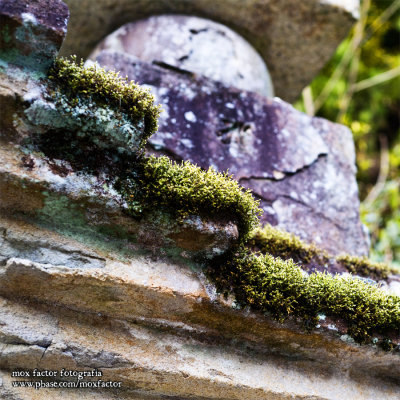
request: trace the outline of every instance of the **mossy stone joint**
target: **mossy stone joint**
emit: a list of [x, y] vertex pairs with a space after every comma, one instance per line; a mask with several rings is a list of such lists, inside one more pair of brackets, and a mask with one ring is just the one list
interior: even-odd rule
[[301, 317], [308, 328], [315, 326], [318, 321], [318, 313], [341, 318], [348, 324], [349, 334], [359, 342], [364, 342], [370, 340], [373, 333], [385, 333], [392, 330], [397, 331], [400, 327], [400, 297], [388, 295], [377, 287], [350, 277], [344, 278], [339, 275], [333, 276], [327, 273], [313, 273], [306, 276], [299, 266], [291, 260], [286, 261], [268, 254], [258, 256], [247, 249], [242, 249], [230, 260], [223, 266], [223, 272], [211, 269], [210, 274], [216, 282], [219, 289], [224, 292], [233, 291], [240, 306], [250, 305], [253, 309], [270, 313], [276, 318], [281, 321], [290, 316]]
[[[287, 258], [297, 254], [298, 262], [307, 261], [314, 257], [323, 257], [314, 246], [305, 244], [291, 235], [269, 231], [258, 231], [252, 238], [262, 250], [274, 254], [256, 255], [243, 245], [236, 248], [235, 253], [221, 260], [217, 266], [209, 268], [209, 274], [221, 292], [233, 291], [240, 305], [250, 305], [253, 309], [271, 313], [280, 320], [292, 315], [303, 318], [308, 327], [316, 325], [318, 313], [340, 317], [349, 324], [349, 333], [359, 342], [368, 341], [374, 332], [398, 331], [400, 327], [400, 298], [385, 293], [376, 287], [355, 279], [316, 273], [305, 276], [300, 267], [291, 260], [281, 260], [279, 256]], [[131, 209], [133, 215], [147, 207], [162, 206], [174, 211], [183, 217], [193, 213], [227, 217], [237, 221], [242, 245], [250, 237], [251, 230], [257, 227], [260, 210], [250, 191], [246, 191], [227, 174], [218, 173], [211, 169], [204, 171], [189, 162], [177, 164], [164, 157], [144, 157], [139, 155], [135, 162], [136, 170], [120, 179], [120, 189]], [[115, 73], [96, 68], [87, 69], [73, 60], [57, 59], [50, 75], [70, 95], [92, 96], [95, 101], [115, 107], [120, 107], [130, 116], [133, 123], [145, 115], [146, 129], [143, 145], [156, 128], [159, 108], [154, 106], [152, 97], [133, 83], [128, 84]], [[342, 258], [343, 263], [357, 268], [358, 262]], [[384, 343], [390, 343], [388, 338]]]
[[259, 225], [258, 217], [262, 211], [258, 206], [258, 201], [254, 200], [250, 191], [244, 189], [230, 176], [226, 173], [218, 173], [212, 167], [205, 171], [189, 162], [178, 164], [165, 157], [151, 157], [143, 159], [143, 169], [137, 182], [131, 185], [135, 193], [130, 193], [136, 203], [139, 198], [141, 203], [150, 206], [160, 205], [169, 208], [176, 212], [182, 217], [186, 217], [190, 214], [198, 214], [208, 217], [214, 217], [227, 218], [235, 221], [238, 225], [241, 242], [247, 239], [251, 231]]

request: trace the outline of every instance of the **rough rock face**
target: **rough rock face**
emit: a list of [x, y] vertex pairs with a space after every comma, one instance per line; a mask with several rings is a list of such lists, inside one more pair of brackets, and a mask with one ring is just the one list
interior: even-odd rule
[[223, 25], [202, 18], [183, 16], [164, 15], [150, 18], [125, 25], [110, 35], [96, 47], [90, 58], [94, 59], [101, 50], [110, 50], [135, 56], [142, 60], [150, 63], [167, 64], [173, 67], [192, 72], [240, 89], [259, 93], [267, 97], [273, 97], [273, 89], [270, 77], [264, 62], [251, 45], [234, 32]]
[[[42, 122], [53, 106], [46, 94], [47, 79], [37, 80], [37, 69], [10, 64], [1, 72], [0, 103], [7, 106], [0, 130], [0, 396], [6, 400], [164, 399], [230, 400], [345, 399], [398, 399], [400, 366], [398, 351], [384, 352], [373, 345], [357, 346], [348, 335], [341, 321], [322, 316], [315, 330], [310, 334], [293, 318], [282, 324], [272, 320], [271, 316], [240, 309], [233, 298], [220, 297], [191, 255], [194, 250], [211, 254], [220, 246], [230, 247], [238, 237], [233, 223], [218, 224], [198, 218], [187, 220], [183, 230], [175, 229], [174, 221], [160, 210], [139, 221], [126, 214], [120, 196], [98, 175], [77, 169], [65, 160], [47, 156], [28, 141], [36, 134], [58, 133]], [[323, 137], [313, 158], [321, 159], [326, 151]], [[44, 106], [32, 114], [32, 105], [41, 101]], [[21, 380], [34, 387], [15, 387]], [[78, 128], [61, 125], [63, 132]], [[107, 145], [120, 147], [117, 138]], [[287, 150], [282, 146], [276, 148], [283, 154]], [[50, 8], [60, 3], [47, 3]], [[66, 386], [56, 388], [55, 383]]]
[[61, 51], [63, 55], [76, 54], [80, 57], [87, 57], [100, 40], [124, 24], [155, 15], [166, 14], [182, 14], [203, 17], [228, 26], [247, 40], [259, 53], [266, 63], [270, 72], [276, 95], [290, 102], [296, 99], [302, 90], [315, 76], [321, 68], [331, 57], [337, 46], [347, 34], [357, 15], [359, 0], [344, 1], [335, 0], [325, 1], [307, 0], [300, 3], [296, 0], [217, 0], [198, 0], [194, 1], [180, 0], [66, 0], [71, 12], [68, 35]]
[[260, 199], [264, 213], [262, 220], [279, 226], [298, 235], [309, 242], [313, 241], [333, 254], [346, 252], [357, 255], [366, 255], [368, 250], [359, 219], [359, 207], [358, 192], [355, 177], [355, 156], [351, 133], [345, 127], [317, 118], [311, 118], [295, 110], [288, 104], [278, 99], [267, 99], [254, 93], [239, 91], [207, 79], [165, 69], [138, 61], [123, 54], [104, 51], [98, 55], [97, 61], [107, 68], [119, 70], [121, 74], [150, 87], [165, 111], [161, 114], [159, 130], [150, 140], [152, 151], [165, 153], [179, 160], [189, 160], [204, 168], [211, 165], [220, 171], [228, 170], [242, 185], [251, 189]]
[[[270, 398], [281, 400], [289, 398], [354, 399], [397, 399], [399, 366], [397, 354], [387, 354], [352, 344], [344, 334], [339, 341], [327, 320], [314, 334], [306, 334], [293, 326], [283, 326], [265, 317], [234, 309], [227, 303], [208, 294], [195, 274], [177, 266], [137, 259], [129, 262], [118, 262], [108, 258], [104, 268], [85, 269], [34, 263], [24, 259], [10, 259], [6, 265], [1, 267], [1, 293], [8, 298], [0, 298], [0, 365], [3, 382], [0, 393], [4, 398], [23, 399], [44, 399], [73, 398], [161, 399], [169, 395], [173, 398], [259, 400]], [[58, 371], [62, 369], [88, 372], [96, 369], [102, 373], [101, 379], [122, 384], [120, 389], [72, 389], [16, 389], [11, 386], [10, 372], [22, 366], [32, 374], [33, 369]], [[84, 378], [84, 382], [96, 382], [100, 377]]]
[[56, 1], [50, 0], [1, 0], [0, 5], [0, 57], [3, 62], [10, 62], [16, 65], [44, 71], [49, 67], [58, 51], [66, 33], [69, 12], [67, 6], [60, 0]]
[[[53, 121], [54, 111], [59, 109], [49, 99], [44, 100], [44, 84], [30, 80], [28, 86], [24, 86], [24, 81], [15, 81], [0, 73], [2, 81], [1, 100], [13, 99], [15, 109], [21, 104], [23, 94], [30, 90], [32, 95], [19, 110], [21, 115], [13, 113], [13, 130], [4, 123], [0, 135], [1, 148], [0, 153], [0, 209], [2, 213], [26, 218], [70, 236], [85, 238], [84, 241], [101, 241], [105, 232], [118, 232], [119, 238], [124, 238], [127, 251], [139, 248], [146, 248], [160, 254], [170, 251], [177, 245], [176, 251], [185, 258], [205, 252], [211, 254], [226, 251], [237, 238], [238, 232], [235, 224], [228, 221], [224, 222], [202, 219], [192, 215], [188, 216], [182, 225], [177, 223], [172, 216], [155, 210], [139, 222], [124, 213], [126, 206], [123, 198], [103, 176], [96, 176], [73, 168], [69, 162], [48, 157], [31, 149], [38, 139], [32, 140], [39, 131], [43, 136], [49, 133], [55, 141], [56, 130], [51, 130], [47, 124], [42, 124], [44, 120]], [[49, 243], [40, 245], [49, 250], [43, 250], [37, 253], [34, 248], [39, 244], [34, 241], [30, 246], [25, 245], [23, 250], [31, 259], [41, 262], [54, 262], [59, 256], [62, 261], [64, 251]], [[20, 253], [17, 239], [11, 240], [3, 238], [0, 258], [4, 260]], [[108, 149], [118, 148], [119, 140], [110, 136], [103, 143], [108, 145]], [[72, 128], [64, 114], [60, 114], [62, 132], [67, 135], [67, 127]], [[32, 119], [31, 110], [36, 103], [40, 105], [39, 119]], [[126, 229], [121, 229], [119, 225], [124, 220], [127, 224]], [[103, 158], [103, 167], [107, 164]], [[85, 118], [82, 114], [77, 118]]]

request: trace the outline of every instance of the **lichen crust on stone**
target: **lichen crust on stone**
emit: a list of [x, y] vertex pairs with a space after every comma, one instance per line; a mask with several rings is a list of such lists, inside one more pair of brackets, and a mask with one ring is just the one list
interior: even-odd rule
[[93, 102], [104, 111], [102, 113], [109, 113], [108, 109], [112, 109], [112, 113], [117, 113], [117, 117], [120, 121], [120, 128], [126, 129], [127, 122], [125, 118], [121, 116], [121, 112], [126, 115], [133, 126], [143, 123], [144, 125], [142, 138], [139, 138], [143, 147], [147, 140], [157, 129], [157, 119], [160, 112], [160, 107], [154, 105], [154, 97], [145, 89], [134, 83], [120, 77], [118, 73], [113, 71], [106, 71], [102, 68], [96, 65], [85, 68], [82, 60], [79, 64], [74, 56], [70, 59], [62, 58], [56, 58], [53, 66], [50, 71], [49, 76], [62, 90], [69, 100], [71, 107], [77, 113], [83, 112], [82, 107], [90, 107]]

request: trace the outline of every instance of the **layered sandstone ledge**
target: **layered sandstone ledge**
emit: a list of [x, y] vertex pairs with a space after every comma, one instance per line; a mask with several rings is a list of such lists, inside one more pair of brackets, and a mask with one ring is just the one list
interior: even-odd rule
[[[77, 131], [83, 145], [87, 137], [97, 139], [98, 149], [106, 143], [109, 157], [102, 167], [121, 169], [130, 153], [135, 153], [137, 141], [119, 153], [120, 136], [103, 136], [98, 124], [106, 111], [98, 105], [79, 116], [49, 96], [48, 67], [53, 56], [42, 51], [48, 41], [57, 48], [66, 29], [67, 11], [62, 2], [54, 0], [59, 19], [46, 21], [41, 18], [42, 0], [28, 4], [22, 1], [0, 3], [4, 19], [12, 28], [15, 52], [1, 52], [1, 76], [0, 99], [4, 112], [1, 122], [0, 141], [0, 397], [7, 399], [221, 399], [357, 399], [398, 399], [400, 366], [396, 332], [391, 332], [392, 342], [387, 341], [389, 351], [383, 351], [380, 345], [388, 339], [377, 335], [369, 345], [358, 345], [347, 333], [348, 326], [339, 318], [319, 315], [319, 324], [310, 333], [302, 322], [292, 317], [280, 324], [268, 313], [255, 312], [248, 307], [240, 307], [233, 295], [222, 297], [204, 273], [207, 263], [234, 248], [240, 238], [237, 219], [206, 218], [202, 215], [187, 215], [179, 219], [161, 207], [148, 211], [140, 219], [129, 213], [129, 203], [102, 171], [81, 168], [74, 158], [67, 160], [48, 153], [39, 138], [59, 138], [60, 134]], [[31, 373], [34, 369], [47, 370], [102, 371], [102, 380], [120, 383], [119, 389], [50, 389], [16, 388], [12, 372], [18, 370]], [[24, 39], [36, 32], [42, 43], [32, 55], [42, 62], [36, 64], [20, 56], [26, 49]], [[133, 129], [117, 131], [132, 138], [140, 138], [144, 131], [140, 120]], [[111, 123], [124, 118], [115, 111], [105, 114]], [[254, 102], [268, 108], [271, 103], [253, 96]], [[322, 138], [317, 156], [326, 150]], [[90, 125], [92, 137], [81, 127]], [[85, 118], [77, 129], [75, 123], [80, 117]], [[50, 115], [53, 125], [44, 123]], [[204, 83], [204, 87], [213, 87], [213, 83]], [[90, 159], [81, 156], [81, 163]]]

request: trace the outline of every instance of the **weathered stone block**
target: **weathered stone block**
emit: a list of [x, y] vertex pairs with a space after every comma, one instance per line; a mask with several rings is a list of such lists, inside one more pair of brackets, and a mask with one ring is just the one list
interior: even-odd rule
[[[0, 318], [0, 363], [4, 384], [0, 389], [0, 394], [9, 393], [11, 386], [9, 371], [16, 368], [58, 370], [62, 368], [89, 371], [97, 368], [103, 373], [102, 380], [122, 382], [121, 390], [115, 392], [118, 399], [133, 398], [136, 389], [138, 398], [173, 396], [207, 399], [243, 399], [260, 400], [271, 397], [283, 400], [294, 394], [300, 398], [316, 398], [334, 400], [375, 398], [396, 399], [398, 394], [399, 355], [395, 352], [386, 353], [372, 347], [356, 345], [343, 331], [341, 323], [322, 316], [315, 332], [308, 334], [293, 321], [282, 325], [266, 316], [234, 308], [234, 304], [217, 295], [192, 271], [177, 265], [153, 262], [138, 258], [123, 262], [114, 260], [106, 256], [106, 267], [86, 269], [35, 263], [28, 260], [13, 258], [0, 268], [1, 279]], [[27, 390], [14, 390], [17, 399], [31, 399]], [[61, 391], [41, 389], [42, 398], [53, 398], [52, 391], [58, 396]], [[17, 232], [20, 228], [13, 223], [7, 225], [7, 230]], [[80, 392], [69, 388], [72, 398]]]
[[163, 15], [149, 18], [125, 25], [105, 38], [89, 56], [93, 60], [101, 50], [110, 50], [129, 54], [149, 63], [166, 64], [183, 70], [192, 72], [243, 90], [256, 92], [267, 97], [273, 97], [273, 89], [270, 77], [264, 62], [252, 46], [241, 37], [225, 26], [202, 18], [172, 15]]
[[254, 93], [240, 91], [210, 80], [144, 63], [123, 54], [104, 51], [98, 55], [97, 61], [107, 68], [119, 70], [121, 74], [150, 87], [165, 111], [161, 114], [159, 131], [149, 139], [153, 152], [167, 154], [178, 160], [189, 160], [204, 168], [211, 165], [219, 171], [228, 170], [244, 186], [250, 188], [261, 201], [261, 205], [264, 210], [262, 221], [272, 223], [298, 235], [309, 242], [313, 241], [334, 255], [343, 252], [359, 255], [367, 254], [368, 250], [359, 218], [358, 190], [355, 178], [355, 153], [351, 133], [346, 127], [317, 118], [312, 118], [294, 109], [288, 104], [278, 99], [267, 99]]
[[337, 0], [323, 1], [310, 0], [299, 2], [295, 0], [247, 0], [243, 1], [231, 0], [198, 0], [194, 1], [180, 0], [66, 0], [71, 12], [68, 35], [61, 51], [62, 55], [76, 54], [80, 57], [87, 57], [99, 42], [106, 36], [124, 24], [154, 15], [167, 14], [181, 14], [203, 17], [226, 25], [244, 37], [260, 54], [265, 61], [271, 75], [276, 95], [291, 103], [299, 96], [302, 89], [311, 81], [326, 62], [330, 59], [339, 43], [343, 40], [357, 17], [359, 0], [344, 1]]
[[[54, 99], [46, 81], [34, 79], [36, 71], [24, 69], [9, 66], [5, 74], [1, 74], [0, 100], [8, 106], [0, 130], [0, 397], [19, 400], [67, 399], [150, 399], [177, 398], [250, 400], [300, 398], [318, 398], [330, 400], [376, 398], [397, 399], [399, 391], [398, 333], [398, 299], [358, 281], [337, 279], [339, 288], [357, 288], [349, 307], [343, 304], [344, 316], [335, 309], [313, 305], [314, 296], [307, 296], [313, 320], [319, 322], [311, 333], [307, 333], [308, 317], [294, 312], [282, 324], [273, 319], [270, 309], [250, 308], [249, 303], [241, 303], [237, 290], [223, 297], [205, 275], [212, 269], [209, 259], [233, 248], [238, 241], [238, 227], [234, 219], [216, 219], [184, 214], [179, 220], [161, 207], [153, 207], [140, 217], [126, 212], [127, 202], [106, 172], [135, 172], [136, 148], [127, 145], [128, 154], [118, 157], [123, 137], [102, 137], [101, 122], [95, 122], [94, 136], [85, 136], [88, 115], [79, 117], [77, 108], [71, 125], [70, 112]], [[259, 179], [284, 181], [330, 157], [332, 138], [320, 132], [331, 131], [331, 125], [318, 120], [309, 121], [283, 103], [236, 91], [206, 80], [200, 81], [205, 93], [198, 90], [199, 81], [191, 77], [189, 83], [159, 69], [146, 66], [149, 77], [159, 80], [157, 95], [165, 100], [172, 92], [183, 114], [170, 103], [170, 110], [179, 122], [177, 133], [185, 148], [187, 127], [206, 126], [213, 132], [226, 107], [234, 126], [223, 126], [217, 148], [223, 155], [242, 148], [255, 149], [258, 140], [266, 144], [258, 123], [268, 122], [278, 129], [265, 132], [271, 142], [267, 155], [275, 164], [256, 163], [256, 175], [265, 169], [267, 174]], [[102, 382], [121, 383], [113, 389], [97, 389], [15, 388], [10, 371], [20, 368], [30, 373], [33, 368], [60, 372], [62, 368], [74, 371], [101, 370]], [[357, 345], [350, 336], [349, 316], [356, 308], [359, 316], [370, 304], [374, 310], [365, 310], [368, 317], [380, 319], [370, 326], [359, 324], [372, 334], [368, 345]], [[171, 187], [171, 167], [167, 160], [156, 165], [167, 170], [158, 189], [164, 197], [177, 188], [194, 196], [193, 181], [183, 174]], [[280, 270], [297, 273], [296, 283], [319, 283], [291, 263], [275, 259]], [[232, 188], [242, 195], [236, 184], [226, 185], [227, 179], [219, 175], [216, 181], [225, 188], [218, 193], [213, 185], [207, 195], [229, 196]], [[354, 154], [334, 143], [335, 150], [344, 154], [337, 167], [352, 170]], [[202, 99], [206, 108], [219, 113], [205, 122], [196, 117], [198, 100]], [[248, 192], [242, 214], [254, 222], [256, 206]], [[243, 167], [236, 172], [254, 182], [252, 167], [243, 156]], [[264, 264], [262, 274], [238, 276], [265, 282], [269, 272]], [[102, 154], [103, 145], [111, 151], [94, 166], [93, 149]], [[287, 161], [292, 151], [292, 139], [299, 148], [299, 156]], [[296, 138], [295, 131], [298, 126], [308, 131], [304, 138]], [[213, 264], [216, 270], [225, 271], [229, 261]], [[248, 130], [236, 121], [252, 122]], [[44, 147], [43, 135], [54, 145]], [[233, 197], [234, 209], [243, 197]], [[222, 94], [212, 99], [216, 86]], [[290, 305], [278, 295], [274, 299]], [[84, 382], [99, 383], [95, 377]], [[254, 137], [254, 142], [246, 142], [247, 136]], [[280, 287], [274, 278], [271, 287]], [[140, 71], [142, 63], [131, 67]], [[82, 144], [88, 151], [82, 157]], [[378, 346], [393, 351], [384, 353]], [[73, 69], [82, 78], [82, 70]], [[304, 150], [307, 146], [312, 148], [311, 154]], [[277, 133], [281, 140], [271, 140]], [[52, 110], [57, 114], [50, 122]], [[100, 108], [93, 104], [93, 112]]]

